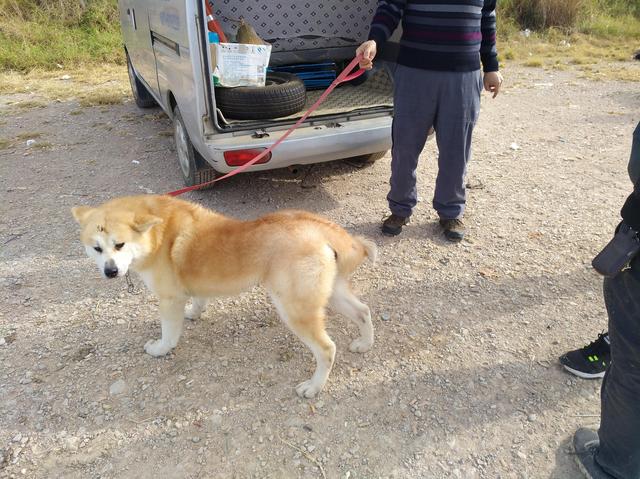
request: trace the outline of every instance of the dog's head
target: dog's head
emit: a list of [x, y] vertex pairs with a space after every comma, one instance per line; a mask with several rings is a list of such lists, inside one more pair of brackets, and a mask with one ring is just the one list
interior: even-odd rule
[[162, 222], [162, 219], [148, 214], [138, 215], [132, 212], [104, 207], [93, 208], [85, 206], [72, 207], [72, 214], [81, 227], [81, 238], [88, 256], [94, 259], [103, 275], [107, 278], [114, 278], [125, 275], [133, 264], [144, 259], [151, 250], [150, 230], [156, 225]]

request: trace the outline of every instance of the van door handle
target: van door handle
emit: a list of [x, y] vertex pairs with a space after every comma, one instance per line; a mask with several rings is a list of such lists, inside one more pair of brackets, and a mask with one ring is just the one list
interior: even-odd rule
[[129, 18], [134, 30], [138, 29], [137, 28], [135, 17], [135, 13], [134, 9], [129, 9], [128, 7], [127, 12], [127, 16], [128, 14]]
[[155, 46], [156, 42], [161, 44], [173, 51], [176, 55], [180, 56], [180, 47], [178, 43], [170, 39], [151, 30], [151, 37], [152, 45]]

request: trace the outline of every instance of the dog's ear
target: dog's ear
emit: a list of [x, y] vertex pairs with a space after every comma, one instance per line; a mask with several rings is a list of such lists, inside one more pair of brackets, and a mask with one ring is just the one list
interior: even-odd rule
[[161, 218], [151, 215], [144, 215], [135, 217], [135, 223], [133, 227], [134, 230], [141, 234], [146, 232], [152, 227], [163, 222]]
[[76, 207], [72, 207], [71, 211], [76, 221], [81, 225], [84, 223], [87, 217], [93, 209], [93, 208], [86, 206], [80, 206]]

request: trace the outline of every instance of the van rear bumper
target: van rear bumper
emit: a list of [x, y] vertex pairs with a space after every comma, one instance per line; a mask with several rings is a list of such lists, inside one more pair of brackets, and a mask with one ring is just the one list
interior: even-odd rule
[[[263, 171], [295, 165], [316, 163], [385, 151], [391, 148], [391, 115], [350, 121], [334, 126], [318, 125], [302, 126], [296, 130], [272, 152], [272, 158], [268, 163], [250, 166], [246, 171]], [[267, 148], [276, 141], [287, 130], [269, 131], [269, 136], [264, 138], [253, 138], [249, 135], [235, 136], [228, 136], [211, 139], [205, 142], [206, 150], [202, 156], [220, 173], [227, 173], [237, 168], [226, 165], [224, 151], [261, 148]]]

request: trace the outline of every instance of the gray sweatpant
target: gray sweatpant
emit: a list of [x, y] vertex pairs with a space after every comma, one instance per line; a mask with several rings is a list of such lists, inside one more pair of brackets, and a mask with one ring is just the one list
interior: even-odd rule
[[472, 133], [480, 111], [480, 95], [483, 87], [481, 70], [466, 72], [447, 72], [416, 69], [398, 65], [395, 72], [394, 115], [392, 130], [392, 155], [390, 191], [387, 197], [391, 212], [402, 217], [409, 217], [417, 201], [416, 172], [419, 156], [425, 144], [429, 128], [433, 126], [436, 131], [436, 139], [439, 152], [437, 177], [433, 201], [433, 205], [442, 220], [462, 217], [466, 198], [465, 185], [466, 166], [469, 159]]

